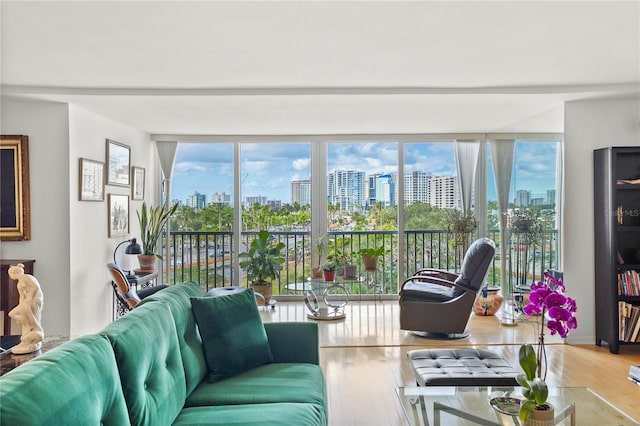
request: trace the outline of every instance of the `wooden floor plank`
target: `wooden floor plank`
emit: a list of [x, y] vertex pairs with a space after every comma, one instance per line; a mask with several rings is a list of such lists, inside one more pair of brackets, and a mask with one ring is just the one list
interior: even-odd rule
[[[399, 329], [399, 307], [397, 301], [364, 301], [351, 303], [346, 307], [347, 317], [342, 321], [320, 321], [321, 363], [327, 378], [330, 412], [330, 424], [336, 426], [359, 425], [408, 425], [396, 393], [397, 386], [415, 386], [406, 355], [407, 351], [419, 348], [440, 347], [474, 347], [495, 350], [517, 368], [517, 354], [521, 344], [535, 342], [535, 332], [530, 324], [522, 323], [513, 327], [502, 326], [496, 316], [485, 317], [472, 315], [469, 324], [470, 336], [464, 339], [441, 341], [418, 337]], [[611, 354], [607, 348], [593, 345], [568, 345], [550, 336], [548, 340], [547, 350], [550, 366], [547, 381], [552, 386], [572, 386], [587, 387], [640, 423], [640, 387], [627, 379], [630, 364], [640, 364], [640, 346], [622, 346], [620, 355]], [[307, 318], [304, 302], [278, 302], [275, 309], [263, 309], [261, 314], [264, 321], [314, 321]]]

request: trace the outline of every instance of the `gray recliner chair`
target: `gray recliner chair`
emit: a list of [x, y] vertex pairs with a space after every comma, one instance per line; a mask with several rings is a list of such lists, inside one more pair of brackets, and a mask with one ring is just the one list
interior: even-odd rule
[[419, 270], [411, 277], [404, 281], [400, 290], [400, 327], [422, 337], [441, 339], [450, 339], [467, 337], [468, 333], [466, 329], [477, 293], [483, 284], [495, 254], [495, 243], [487, 238], [482, 238], [475, 241], [464, 255], [460, 274], [437, 269], [428, 268]]

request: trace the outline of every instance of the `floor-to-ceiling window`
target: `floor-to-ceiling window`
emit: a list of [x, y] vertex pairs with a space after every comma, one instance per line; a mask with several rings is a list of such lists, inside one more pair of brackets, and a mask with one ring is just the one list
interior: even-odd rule
[[[501, 139], [495, 135], [479, 138], [477, 134], [467, 140], [453, 137], [401, 138], [397, 140], [377, 140], [369, 137], [334, 140], [314, 137], [276, 141], [272, 138], [209, 143], [180, 143], [176, 157], [171, 198], [182, 206], [172, 221], [172, 234], [176, 239], [170, 256], [176, 280], [192, 279], [200, 281], [206, 287], [243, 284], [242, 273], [234, 263], [234, 254], [240, 251], [252, 233], [265, 228], [287, 245], [288, 269], [282, 276], [276, 294], [299, 294], [291, 284], [306, 281], [315, 262], [312, 240], [324, 235], [328, 243], [323, 261], [331, 254], [342, 257], [342, 261], [356, 260], [358, 251], [365, 246], [385, 246], [384, 269], [376, 279], [385, 282], [381, 291], [396, 295], [397, 283], [421, 267], [429, 266], [453, 269], [460, 266], [447, 224], [449, 211], [463, 208], [463, 198], [467, 198], [467, 209], [478, 218], [481, 226], [474, 235], [487, 235], [496, 241], [500, 249], [489, 278], [492, 283], [500, 283], [503, 268], [506, 281], [512, 280], [527, 267], [527, 279], [535, 277], [542, 269], [558, 269], [558, 203], [561, 179], [561, 136]], [[540, 243], [527, 249], [527, 258], [516, 259], [510, 220], [505, 220], [502, 233], [500, 219], [524, 210], [540, 216], [545, 228]], [[477, 150], [478, 176], [469, 181], [469, 176], [460, 177], [457, 167], [468, 168], [469, 160], [462, 160], [460, 146], [463, 141]], [[508, 162], [509, 179], [496, 179], [496, 156]], [[467, 187], [463, 192], [460, 180], [465, 179]], [[501, 203], [499, 195], [506, 192]]]

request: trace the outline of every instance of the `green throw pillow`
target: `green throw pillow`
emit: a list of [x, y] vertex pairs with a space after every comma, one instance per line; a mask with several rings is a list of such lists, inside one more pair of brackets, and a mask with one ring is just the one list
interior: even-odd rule
[[213, 297], [191, 298], [192, 309], [202, 338], [205, 356], [209, 370], [209, 382], [215, 382], [233, 376], [261, 365], [273, 362], [273, 358], [264, 327], [258, 309], [253, 289], [249, 288], [244, 291], [227, 295]]

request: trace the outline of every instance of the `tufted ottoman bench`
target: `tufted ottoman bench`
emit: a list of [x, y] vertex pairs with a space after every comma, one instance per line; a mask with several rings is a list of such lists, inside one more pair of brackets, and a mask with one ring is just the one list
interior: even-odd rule
[[454, 349], [444, 348], [442, 349], [427, 349], [415, 350], [407, 352], [408, 359], [419, 386], [517, 386], [516, 377], [520, 372], [511, 367], [508, 363], [495, 352], [486, 350], [467, 348]]

